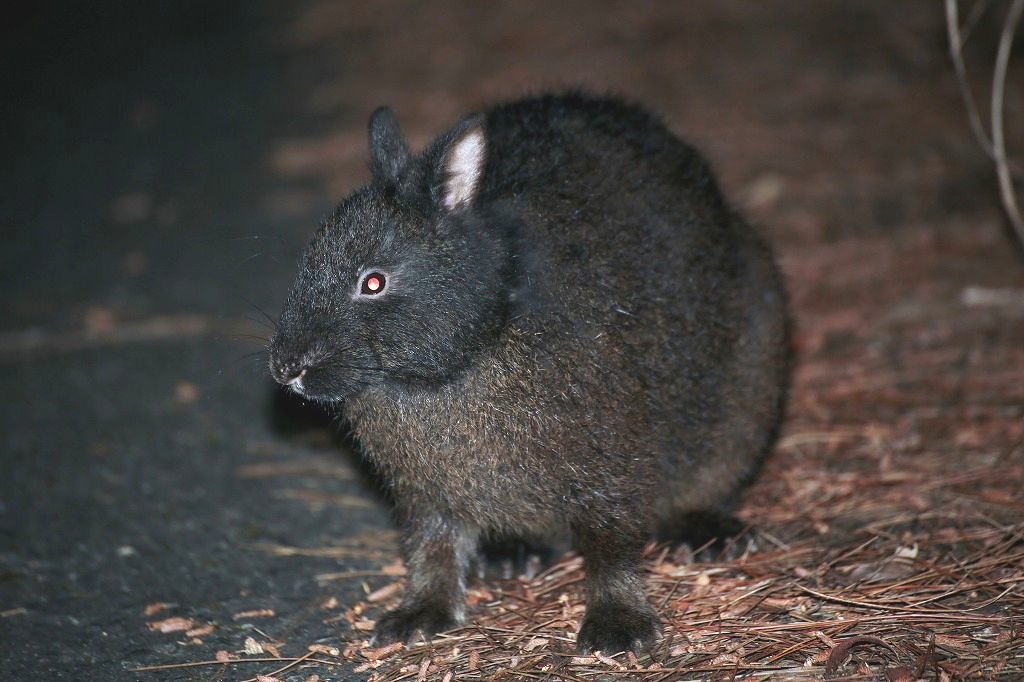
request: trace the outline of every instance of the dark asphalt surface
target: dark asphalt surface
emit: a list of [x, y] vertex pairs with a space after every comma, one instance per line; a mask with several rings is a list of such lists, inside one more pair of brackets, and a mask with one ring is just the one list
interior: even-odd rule
[[[344, 627], [322, 622], [336, 613], [319, 608], [324, 599], [361, 589], [359, 580], [318, 586], [316, 573], [379, 565], [380, 560], [273, 556], [258, 544], [318, 547], [369, 529], [390, 529], [387, 511], [331, 442], [331, 421], [278, 399], [258, 357], [245, 357], [261, 344], [242, 335], [260, 331], [258, 307], [275, 315], [301, 248], [330, 201], [314, 191], [311, 200], [286, 218], [268, 213], [263, 197], [278, 190], [301, 191], [268, 174], [265, 160], [271, 140], [295, 132], [314, 134], [323, 123], [296, 107], [290, 95], [315, 68], [301, 54], [284, 56], [274, 48], [273, 32], [287, 10], [254, 3], [129, 3], [115, 8], [77, 1], [12, 17], [2, 30], [3, 77], [2, 145], [0, 375], [4, 398], [0, 413], [0, 680], [240, 679], [269, 669], [250, 665], [224, 671], [129, 672], [135, 666], [209, 659], [219, 650], [238, 651], [248, 636], [286, 641], [282, 655], [301, 655], [315, 640], [337, 644]], [[317, 463], [336, 475], [239, 476], [239, 466], [281, 461]], [[146, 625], [174, 615], [218, 626], [195, 645], [184, 634], [152, 631]], [[356, 501], [310, 508], [295, 491], [355, 496]], [[232, 618], [238, 612], [272, 608], [275, 616]], [[157, 601], [171, 606], [150, 616], [143, 609]], [[346, 679], [341, 671], [320, 670], [325, 679]]]

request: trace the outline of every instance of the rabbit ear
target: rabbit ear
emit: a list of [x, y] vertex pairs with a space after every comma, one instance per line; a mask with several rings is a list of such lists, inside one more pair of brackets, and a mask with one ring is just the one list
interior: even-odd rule
[[485, 166], [487, 148], [482, 115], [476, 114], [463, 119], [449, 134], [441, 155], [438, 175], [441, 181], [439, 201], [446, 210], [452, 211], [469, 206], [475, 199], [479, 190]]
[[409, 150], [403, 137], [396, 117], [391, 109], [387, 107], [379, 107], [371, 116], [369, 123], [369, 140], [372, 163], [371, 165], [374, 178], [393, 184], [397, 182], [399, 176], [405, 168], [409, 160]]

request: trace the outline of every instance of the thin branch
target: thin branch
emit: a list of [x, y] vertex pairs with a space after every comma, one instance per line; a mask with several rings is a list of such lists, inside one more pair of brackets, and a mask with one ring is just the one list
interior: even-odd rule
[[1024, 0], [1014, 0], [1007, 14], [1000, 40], [993, 78], [991, 116], [992, 143], [1001, 196], [1005, 210], [1020, 243], [1024, 247], [1024, 222], [1018, 205], [1008, 164], [1005, 144], [1003, 114], [1005, 86], [1009, 60], [1015, 33], [1024, 9]]
[[[963, 54], [964, 37], [961, 31], [958, 0], [945, 0], [945, 10], [950, 53], [956, 75], [959, 89], [966, 108], [972, 132], [980, 145], [995, 164], [999, 184], [1001, 203], [1019, 242], [1024, 247], [1024, 222], [1017, 201], [1005, 145], [1004, 114], [1005, 88], [1009, 61], [1015, 32], [1024, 10], [1024, 0], [1015, 0], [1006, 15], [999, 43], [992, 84], [991, 105], [991, 138], [986, 131], [980, 115], [967, 77]], [[968, 29], [972, 28], [980, 14], [976, 7], [969, 21]]]
[[960, 92], [966, 108], [972, 131], [978, 142], [988, 155], [994, 159], [993, 145], [985, 129], [966, 75], [966, 68], [963, 57], [963, 40], [960, 27], [958, 9], [958, 0], [946, 0], [945, 5], [950, 54], [954, 67]]

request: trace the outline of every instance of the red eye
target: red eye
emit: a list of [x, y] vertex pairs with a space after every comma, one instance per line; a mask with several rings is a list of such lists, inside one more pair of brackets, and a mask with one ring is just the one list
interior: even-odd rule
[[361, 293], [365, 295], [375, 295], [381, 293], [384, 289], [386, 285], [386, 278], [382, 273], [374, 272], [365, 276], [361, 287]]

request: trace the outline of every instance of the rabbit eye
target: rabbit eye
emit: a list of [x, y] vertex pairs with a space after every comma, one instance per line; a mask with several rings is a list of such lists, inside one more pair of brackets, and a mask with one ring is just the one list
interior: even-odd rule
[[384, 274], [377, 272], [371, 272], [364, 277], [361, 285], [360, 290], [363, 295], [376, 295], [382, 293], [386, 286], [386, 278]]

